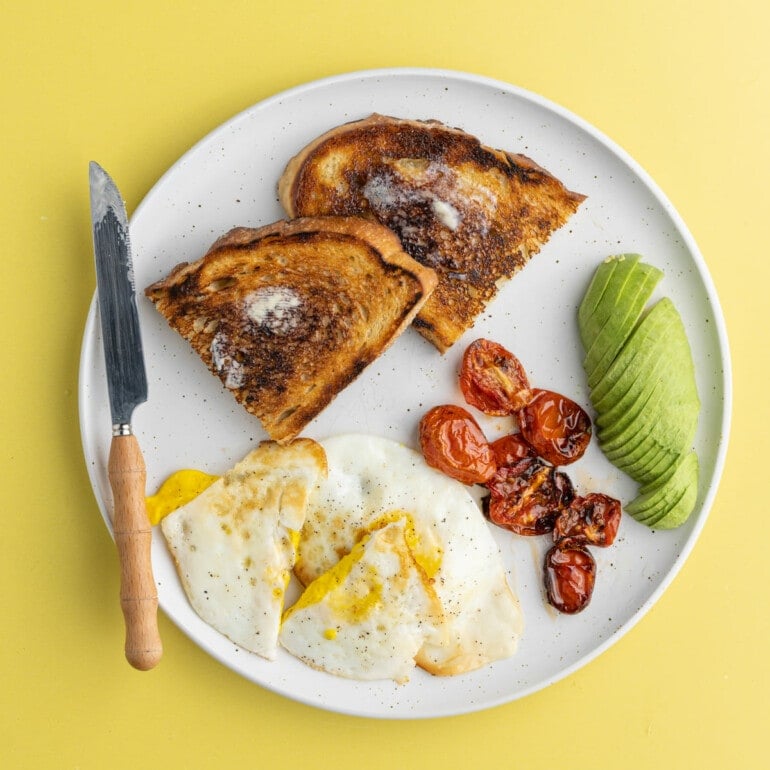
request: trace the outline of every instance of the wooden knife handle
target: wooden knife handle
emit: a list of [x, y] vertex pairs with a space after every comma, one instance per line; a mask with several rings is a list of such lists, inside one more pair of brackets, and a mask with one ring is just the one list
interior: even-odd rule
[[146, 512], [145, 499], [146, 470], [141, 450], [135, 435], [113, 436], [109, 454], [108, 474], [114, 497], [113, 529], [119, 557], [121, 574], [120, 597], [126, 628], [125, 655], [130, 664], [140, 670], [152, 669], [162, 657], [162, 647], [157, 624], [158, 599], [151, 563], [151, 548], [152, 532]]

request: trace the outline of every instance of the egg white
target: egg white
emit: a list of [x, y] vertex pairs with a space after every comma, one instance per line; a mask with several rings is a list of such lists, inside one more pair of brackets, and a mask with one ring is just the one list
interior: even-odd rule
[[405, 535], [406, 519], [403, 518], [374, 531], [357, 544], [351, 552], [309, 586], [296, 604], [286, 612], [280, 634], [280, 642], [291, 653], [313, 667], [336, 675], [359, 680], [393, 679], [404, 683], [415, 666], [415, 659], [428, 633], [434, 633], [440, 621], [441, 609], [431, 585], [410, 552]]
[[465, 486], [429, 467], [419, 453], [394, 441], [367, 435], [349, 434], [321, 441], [328, 459], [329, 476], [319, 480], [310, 497], [305, 522], [301, 534], [295, 572], [305, 586], [329, 570], [365, 536], [398, 511], [409, 515], [416, 533], [415, 558], [428, 564], [437, 553], [430, 576], [444, 617], [440, 625], [425, 625], [423, 642], [415, 654], [417, 664], [434, 674], [453, 676], [515, 654], [523, 626], [519, 604], [509, 586], [500, 553], [478, 505]]
[[237, 644], [268, 659], [275, 659], [284, 596], [296, 555], [296, 544], [304, 519], [308, 495], [317, 478], [325, 472], [325, 458], [320, 445], [307, 439], [301, 439], [284, 446], [264, 441], [232, 469], [192, 500], [163, 519], [161, 528], [175, 562], [179, 576], [192, 607], [201, 618]]

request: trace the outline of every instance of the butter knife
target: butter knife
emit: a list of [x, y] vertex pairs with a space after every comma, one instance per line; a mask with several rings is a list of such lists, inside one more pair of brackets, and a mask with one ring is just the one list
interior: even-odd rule
[[108, 475], [114, 498], [113, 530], [120, 562], [120, 600], [125, 622], [125, 655], [130, 664], [139, 670], [149, 670], [158, 663], [163, 654], [157, 623], [158, 598], [151, 563], [151, 547], [152, 533], [145, 507], [146, 469], [140, 446], [132, 431], [131, 422], [134, 409], [147, 400], [147, 383], [136, 303], [126, 207], [117, 188], [107, 173], [94, 161], [89, 166], [90, 194], [98, 297], [112, 425], [112, 437], [108, 462]]

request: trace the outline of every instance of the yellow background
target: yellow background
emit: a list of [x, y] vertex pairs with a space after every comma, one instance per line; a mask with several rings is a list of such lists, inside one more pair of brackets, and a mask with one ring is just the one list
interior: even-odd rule
[[[2, 382], [2, 527], [0, 531], [0, 766], [10, 768], [419, 768], [757, 768], [770, 766], [765, 747], [770, 723], [768, 437], [770, 428], [768, 342], [770, 119], [770, 11], [765, 0], [432, 1], [394, 0], [377, 4], [336, 0], [181, 2], [29, 2], [5, 3], [0, 22], [2, 132], [0, 169]], [[568, 107], [606, 133], [634, 156], [668, 195], [694, 233], [718, 288], [731, 341], [735, 389], [732, 439], [723, 481], [706, 528], [681, 573], [650, 614], [608, 652], [571, 677], [531, 697], [481, 713], [439, 720], [382, 723], [321, 712], [262, 690], [211, 660], [162, 616], [165, 659], [153, 673], [136, 673], [123, 661], [115, 553], [91, 493], [80, 449], [77, 413], [77, 366], [82, 329], [94, 284], [85, 168], [92, 157], [111, 169], [132, 211], [165, 169], [202, 136], [232, 115], [273, 93], [322, 76], [382, 66], [428, 66], [465, 70], [514, 83]]]

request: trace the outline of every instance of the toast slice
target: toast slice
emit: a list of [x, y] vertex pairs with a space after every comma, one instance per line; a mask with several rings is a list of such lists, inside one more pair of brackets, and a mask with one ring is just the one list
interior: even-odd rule
[[438, 287], [415, 319], [415, 327], [442, 352], [450, 347], [493, 299], [503, 281], [513, 276], [575, 211], [586, 196], [570, 192], [559, 180], [525, 156], [485, 147], [470, 134], [435, 121], [408, 120], [376, 115], [334, 128], [311, 142], [289, 162], [279, 182], [279, 199], [289, 216], [356, 215], [375, 220], [391, 228], [398, 235], [405, 251], [438, 274]]
[[281, 442], [294, 437], [409, 325], [437, 283], [434, 273], [407, 256], [395, 235], [384, 226], [353, 217], [323, 217], [281, 221], [257, 229], [235, 228], [216, 241], [201, 260], [176, 266], [168, 276], [144, 290], [168, 323], [188, 341], [206, 365], [246, 409], [259, 418], [270, 437]]

